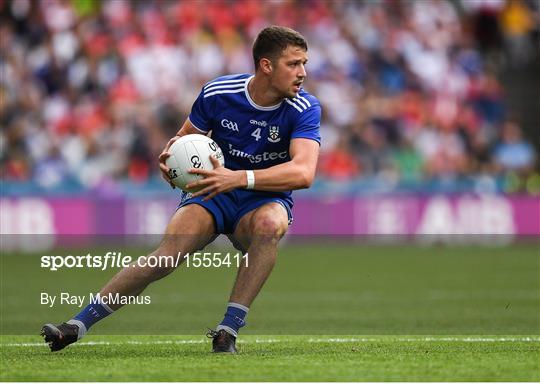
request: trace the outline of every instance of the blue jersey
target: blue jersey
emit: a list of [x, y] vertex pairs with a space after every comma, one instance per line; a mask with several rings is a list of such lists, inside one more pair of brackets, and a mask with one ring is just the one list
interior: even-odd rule
[[298, 138], [312, 139], [320, 143], [320, 125], [321, 109], [319, 101], [313, 96], [301, 89], [297, 97], [285, 99], [277, 105], [266, 107], [257, 105], [249, 96], [247, 86], [253, 75], [241, 74], [220, 77], [206, 84], [193, 105], [189, 118], [190, 122], [199, 130], [204, 133], [212, 130], [212, 138], [220, 147], [224, 154], [226, 168], [234, 170], [264, 169], [290, 160], [289, 147], [291, 139]]
[[[313, 96], [301, 89], [296, 97], [285, 99], [277, 105], [266, 107], [259, 106], [250, 97], [247, 89], [249, 81], [254, 76], [247, 74], [220, 77], [207, 83], [194, 103], [189, 118], [191, 124], [203, 133], [212, 132], [212, 137], [223, 151], [226, 167], [233, 170], [262, 169], [290, 161], [289, 147], [292, 139], [299, 138], [311, 139], [320, 143], [320, 125], [321, 109], [319, 101]], [[293, 205], [291, 191], [276, 192], [254, 191], [239, 189], [227, 193], [219, 194], [211, 200], [203, 201], [201, 196], [193, 198], [190, 193], [183, 193], [179, 207], [189, 204], [198, 204], [204, 207], [213, 215], [217, 233], [233, 233], [239, 220], [247, 213], [265, 204], [273, 202], [280, 203], [286, 209], [290, 224], [292, 220], [291, 209]]]

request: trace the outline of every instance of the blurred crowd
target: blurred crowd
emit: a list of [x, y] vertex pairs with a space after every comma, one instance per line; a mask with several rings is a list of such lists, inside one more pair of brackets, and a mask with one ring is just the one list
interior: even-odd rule
[[48, 189], [70, 180], [91, 188], [108, 181], [127, 180], [143, 183], [158, 174], [157, 157], [167, 140], [180, 128], [204, 82], [226, 73], [253, 73], [251, 43], [260, 29], [270, 24], [287, 25], [303, 33], [309, 44], [308, 78], [304, 87], [319, 98], [323, 106], [322, 137], [318, 177], [341, 182], [373, 177], [392, 184], [476, 178], [486, 185], [503, 179], [505, 192], [540, 191], [537, 152], [524, 136], [520, 122], [506, 107], [505, 92], [497, 73], [503, 68], [521, 69], [540, 51], [540, 1], [513, 0], [331, 1], [316, 0], [292, 1], [227, 0], [185, 1], [0, 0], [0, 61], [2, 73], [0, 81], [0, 144], [2, 180], [36, 182]]

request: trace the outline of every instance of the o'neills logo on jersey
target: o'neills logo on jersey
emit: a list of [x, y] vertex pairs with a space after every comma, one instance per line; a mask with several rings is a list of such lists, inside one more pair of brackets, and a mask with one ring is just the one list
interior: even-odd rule
[[259, 163], [265, 161], [271, 161], [280, 159], [281, 160], [286, 160], [288, 156], [288, 151], [278, 152], [265, 152], [261, 154], [253, 155], [254, 154], [249, 154], [240, 150], [233, 148], [232, 144], [229, 144], [229, 151], [228, 151], [231, 156], [239, 157], [249, 159], [250, 162], [254, 164]]
[[267, 121], [260, 121], [253, 119], [251, 119], [250, 122], [250, 124], [255, 125], [262, 127], [266, 127], [268, 125]]

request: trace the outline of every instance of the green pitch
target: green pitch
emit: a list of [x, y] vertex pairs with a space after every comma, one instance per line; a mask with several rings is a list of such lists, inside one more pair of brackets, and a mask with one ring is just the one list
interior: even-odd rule
[[[240, 355], [234, 356], [211, 355], [209, 340], [203, 337], [206, 326], [213, 326], [221, 319], [235, 272], [234, 268], [181, 269], [144, 292], [152, 297], [151, 305], [128, 306], [95, 326], [84, 340], [58, 353], [50, 353], [37, 334], [43, 323], [64, 321], [80, 309], [73, 305], [58, 305], [52, 308], [40, 304], [40, 292], [84, 294], [96, 291], [116, 270], [64, 270], [53, 272], [40, 268], [39, 254], [29, 255], [1, 252], [1, 341], [0, 380], [51, 381], [429, 381], [540, 381], [540, 253], [538, 244], [484, 247], [472, 246], [364, 245], [339, 241], [313, 242], [309, 245], [289, 243], [282, 248], [273, 274], [253, 306], [239, 340]], [[104, 249], [77, 249], [78, 254], [103, 254]], [[144, 254], [146, 249], [120, 249], [126, 254]], [[219, 251], [233, 251], [225, 245]], [[62, 250], [48, 254], [68, 254]]]
[[51, 355], [46, 347], [34, 345], [36, 337], [6, 337], [2, 342], [2, 362], [0, 380], [51, 381], [317, 381], [540, 381], [540, 362], [539, 358], [540, 338], [500, 337], [467, 338], [461, 337], [441, 338], [383, 336], [362, 338], [357, 336], [334, 338], [326, 336], [245, 336], [239, 344], [241, 355], [213, 355], [208, 352], [208, 341], [201, 338], [186, 337], [114, 336], [88, 337], [84, 344], [71, 346], [63, 351]]

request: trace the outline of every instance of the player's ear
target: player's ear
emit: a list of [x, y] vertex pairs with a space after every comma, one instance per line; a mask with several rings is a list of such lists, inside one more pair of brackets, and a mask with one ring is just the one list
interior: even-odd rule
[[272, 61], [266, 58], [262, 58], [259, 63], [260, 63], [260, 68], [264, 74], [270, 74], [272, 71]]

